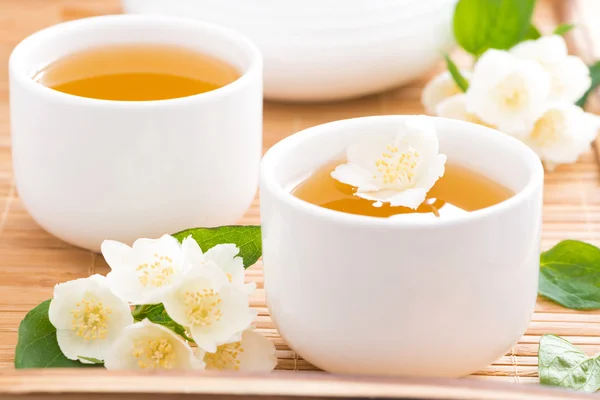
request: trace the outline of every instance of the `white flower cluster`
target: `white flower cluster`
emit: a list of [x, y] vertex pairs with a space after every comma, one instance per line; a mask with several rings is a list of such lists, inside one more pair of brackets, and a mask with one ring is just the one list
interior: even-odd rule
[[[56, 329], [59, 348], [67, 358], [87, 363], [102, 361], [107, 369], [118, 370], [142, 369], [147, 370], [238, 370], [254, 372], [265, 372], [273, 370], [277, 362], [274, 345], [270, 341], [254, 331], [251, 324], [258, 313], [249, 307], [249, 295], [255, 288], [254, 284], [244, 284], [244, 266], [237, 247], [232, 244], [218, 245], [203, 253], [196, 241], [189, 237], [180, 244], [173, 236], [165, 235], [159, 239], [138, 239], [131, 247], [115, 241], [104, 241], [101, 250], [112, 271], [106, 276], [96, 275], [56, 285], [49, 310], [49, 319]], [[159, 308], [161, 303], [170, 318], [185, 329], [184, 335], [190, 335], [197, 348], [195, 352], [185, 339], [168, 328], [145, 319], [135, 324], [130, 305], [140, 305], [148, 310]]]
[[472, 71], [460, 71], [469, 82], [468, 90], [464, 93], [456, 86], [449, 72], [442, 73], [427, 84], [422, 93], [422, 102], [428, 112], [443, 117], [463, 120], [492, 127], [523, 141], [534, 149], [549, 170], [557, 165], [575, 162], [596, 137], [600, 124], [597, 116], [585, 112], [574, 104], [590, 88], [591, 80], [588, 68], [579, 57], [568, 55], [566, 43], [561, 36], [553, 35], [523, 42], [508, 51], [489, 49], [477, 60]]

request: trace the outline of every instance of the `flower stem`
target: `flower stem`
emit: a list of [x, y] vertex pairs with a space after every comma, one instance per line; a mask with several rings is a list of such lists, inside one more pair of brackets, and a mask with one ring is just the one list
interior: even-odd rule
[[136, 306], [132, 313], [133, 318], [137, 321], [138, 321], [144, 318], [142, 318], [147, 312], [150, 305], [140, 305]]

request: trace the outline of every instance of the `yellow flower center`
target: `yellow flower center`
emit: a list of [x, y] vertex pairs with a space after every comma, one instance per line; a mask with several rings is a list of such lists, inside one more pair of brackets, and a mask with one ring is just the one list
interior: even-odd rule
[[173, 368], [173, 362], [175, 358], [175, 351], [173, 345], [169, 339], [148, 339], [146, 340], [137, 340], [134, 342], [133, 355], [137, 360], [138, 366], [143, 369], [152, 369], [150, 370], [163, 369], [168, 370]]
[[531, 134], [531, 138], [540, 146], [544, 146], [551, 145], [557, 141], [561, 130], [565, 129], [565, 122], [561, 113], [556, 110], [550, 110], [544, 114], [541, 118], [537, 120]]
[[398, 146], [388, 145], [386, 149], [382, 154], [380, 159], [376, 160], [375, 165], [380, 175], [374, 175], [373, 179], [381, 179], [385, 185], [398, 184], [404, 186], [411, 183], [415, 175], [415, 170], [418, 165], [421, 154], [413, 148], [409, 146], [405, 151], [399, 152]]
[[238, 357], [240, 353], [244, 352], [244, 350], [241, 346], [241, 342], [236, 342], [232, 343], [226, 344], [217, 347], [217, 351], [214, 353], [206, 353], [204, 357], [204, 361], [206, 364], [207, 369], [226, 370], [239, 370], [240, 366], [240, 361]]
[[157, 254], [154, 254], [154, 262], [141, 264], [135, 269], [139, 272], [138, 276], [139, 282], [145, 287], [149, 286], [156, 287], [160, 287], [171, 283], [172, 275], [174, 274], [173, 261], [170, 257]]
[[523, 76], [513, 74], [506, 77], [497, 87], [498, 94], [505, 107], [512, 110], [519, 110], [528, 100], [528, 94], [525, 88], [525, 84]]
[[102, 339], [106, 338], [108, 317], [112, 311], [110, 308], [103, 306], [102, 302], [94, 300], [82, 300], [75, 304], [77, 308], [71, 311], [73, 316], [72, 325], [72, 330], [76, 332], [76, 335], [88, 340]]
[[183, 297], [183, 301], [187, 308], [187, 315], [191, 323], [196, 326], [208, 327], [220, 320], [222, 316], [220, 307], [221, 299], [220, 295], [212, 289], [203, 289], [203, 292], [186, 292]]

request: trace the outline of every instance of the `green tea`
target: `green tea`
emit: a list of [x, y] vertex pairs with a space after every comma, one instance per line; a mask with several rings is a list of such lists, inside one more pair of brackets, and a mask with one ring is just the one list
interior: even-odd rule
[[454, 164], [446, 164], [445, 174], [439, 179], [428, 193], [425, 201], [415, 210], [404, 207], [393, 207], [386, 203], [379, 207], [373, 206], [374, 201], [364, 199], [354, 195], [355, 189], [332, 178], [330, 174], [339, 165], [345, 162], [337, 160], [329, 163], [321, 167], [292, 190], [292, 194], [298, 198], [316, 205], [333, 210], [353, 214], [377, 217], [388, 217], [399, 214], [414, 213], [431, 213], [436, 216], [444, 215], [439, 212], [444, 206], [451, 205], [465, 211], [473, 211], [485, 208], [501, 202], [513, 196], [513, 192], [502, 185], [476, 172]]
[[235, 68], [220, 60], [182, 47], [163, 45], [130, 44], [93, 48], [69, 55], [50, 64], [36, 75], [35, 79], [42, 84], [55, 90], [78, 96], [105, 100], [140, 101], [163, 100], [190, 96], [214, 90], [230, 83], [239, 78], [240, 74]]

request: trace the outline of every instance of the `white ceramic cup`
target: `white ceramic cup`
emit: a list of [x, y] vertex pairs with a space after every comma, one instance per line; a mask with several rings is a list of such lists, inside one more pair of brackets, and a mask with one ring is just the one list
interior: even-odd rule
[[[56, 25], [33, 34], [16, 46], [10, 58], [10, 97], [14, 171], [18, 192], [28, 211], [43, 228], [60, 238], [77, 246], [98, 250], [103, 239], [114, 239], [129, 243], [140, 237], [154, 237], [192, 227], [223, 225], [236, 222], [248, 208], [256, 192], [260, 159], [262, 152], [262, 59], [257, 47], [240, 34], [218, 26], [171, 17], [117, 15], [84, 19]], [[126, 43], [152, 43], [182, 46], [220, 59], [237, 68], [243, 74], [238, 80], [216, 90], [188, 97], [166, 100], [139, 102], [110, 101], [78, 97], [53, 90], [34, 81], [35, 73], [55, 60], [81, 50], [108, 45]]]
[[291, 348], [312, 364], [331, 372], [346, 373], [454, 377], [466, 375], [485, 367], [506, 352], [525, 332], [535, 305], [538, 278], [543, 179], [543, 169], [537, 156], [524, 144], [492, 129], [461, 121], [433, 118], [440, 141], [440, 152], [447, 154], [449, 161], [477, 171], [513, 190], [516, 195], [491, 207], [444, 220], [402, 221], [347, 214], [312, 205], [290, 195], [290, 189], [325, 162], [340, 156], [347, 146], [363, 135], [396, 132], [402, 120], [411, 116], [379, 116], [339, 121], [310, 128], [284, 139], [268, 151], [261, 164], [261, 210], [265, 283], [268, 307], [279, 332]]

